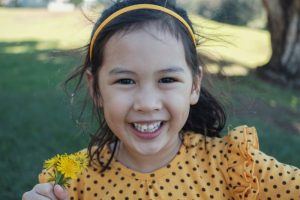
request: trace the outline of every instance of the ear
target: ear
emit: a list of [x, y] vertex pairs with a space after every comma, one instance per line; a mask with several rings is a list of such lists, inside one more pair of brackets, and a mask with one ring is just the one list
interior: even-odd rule
[[86, 70], [85, 74], [86, 73], [88, 87], [89, 93], [94, 102], [94, 104], [100, 106], [98, 107], [102, 107], [102, 100], [100, 96], [100, 98], [96, 98], [98, 97], [96, 96], [93, 88], [94, 81], [97, 81], [93, 79], [95, 78], [94, 77], [91, 71], [90, 70]]
[[190, 103], [191, 105], [195, 105], [198, 101], [200, 96], [201, 85], [203, 74], [202, 68], [203, 67], [199, 66], [200, 73], [197, 75], [196, 76], [194, 81], [193, 82], [192, 90], [190, 96]]

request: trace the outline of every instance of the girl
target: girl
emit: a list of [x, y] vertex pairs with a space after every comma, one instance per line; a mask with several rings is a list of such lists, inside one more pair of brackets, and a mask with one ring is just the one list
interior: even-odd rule
[[225, 124], [225, 113], [220, 105], [201, 84], [203, 72], [196, 50], [197, 42], [192, 24], [184, 10], [169, 2], [158, 0], [127, 0], [116, 3], [105, 10], [93, 29], [84, 64], [72, 75], [68, 81], [80, 75], [79, 85], [83, 76], [87, 75], [88, 87], [100, 125], [99, 130], [92, 137], [87, 150], [90, 160], [89, 168], [65, 189], [50, 183], [45, 183], [47, 179], [47, 172], [42, 172], [39, 177], [40, 183], [23, 195], [23, 199], [74, 199], [78, 200], [111, 199], [300, 199], [300, 173], [299, 169], [281, 163], [259, 151], [259, 146], [255, 127], [240, 126], [230, 131], [227, 136], [220, 138], [219, 134]]

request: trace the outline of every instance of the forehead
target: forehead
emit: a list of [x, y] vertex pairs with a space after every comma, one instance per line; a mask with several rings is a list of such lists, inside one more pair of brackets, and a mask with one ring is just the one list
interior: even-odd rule
[[157, 26], [151, 24], [136, 30], [131, 30], [127, 32], [120, 32], [113, 35], [108, 41], [105, 46], [104, 51], [103, 66], [113, 66], [118, 65], [132, 67], [137, 66], [141, 66], [145, 67], [150, 66], [157, 66], [172, 65], [187, 66], [185, 58], [185, 54], [183, 45], [181, 39], [176, 38], [167, 31], [162, 30], [157, 28]]

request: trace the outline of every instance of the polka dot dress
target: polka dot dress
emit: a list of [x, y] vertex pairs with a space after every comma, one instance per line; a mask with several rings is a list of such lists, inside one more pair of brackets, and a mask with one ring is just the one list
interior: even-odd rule
[[[268, 200], [275, 199], [296, 200], [300, 200], [300, 170], [295, 167], [280, 163], [273, 158], [259, 151], [259, 146], [255, 127], [240, 126], [230, 131], [228, 135], [222, 138], [204, 138], [204, 136], [190, 132], [184, 133], [184, 139], [179, 151], [172, 161], [164, 167], [150, 173], [140, 173], [132, 170], [126, 167], [116, 160], [113, 160], [108, 171], [101, 173], [98, 165], [90, 166], [87, 171], [80, 175], [78, 179], [73, 181], [68, 189], [70, 200], [122, 199], [223, 199], [229, 200], [236, 199], [264, 199]], [[109, 148], [105, 148], [100, 159], [108, 159], [110, 156]], [[47, 174], [44, 170], [39, 176], [40, 183], [46, 182]]]

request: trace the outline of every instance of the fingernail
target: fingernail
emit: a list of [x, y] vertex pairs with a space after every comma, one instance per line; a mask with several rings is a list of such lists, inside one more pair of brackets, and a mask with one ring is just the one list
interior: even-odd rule
[[59, 185], [55, 185], [57, 191], [59, 192], [63, 191], [63, 188]]

